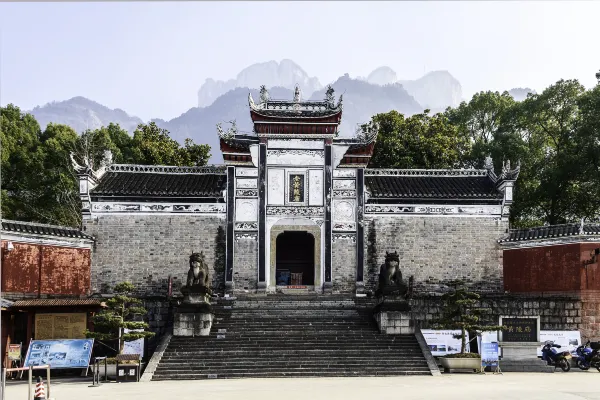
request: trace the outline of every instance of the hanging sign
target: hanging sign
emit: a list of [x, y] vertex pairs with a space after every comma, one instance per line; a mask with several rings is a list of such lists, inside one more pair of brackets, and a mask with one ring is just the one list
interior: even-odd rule
[[7, 350], [7, 354], [8, 360], [13, 361], [20, 361], [21, 359], [21, 344], [9, 344]]

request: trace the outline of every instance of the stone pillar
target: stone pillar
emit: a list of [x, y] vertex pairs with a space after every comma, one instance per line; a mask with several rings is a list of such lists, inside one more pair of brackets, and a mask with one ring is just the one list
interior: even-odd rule
[[235, 207], [235, 167], [229, 166], [227, 169], [227, 212], [226, 217], [227, 217], [226, 240], [226, 257], [225, 280], [225, 291], [230, 294], [233, 293], [234, 288], [233, 277], [234, 251], [234, 229]]
[[259, 292], [266, 292], [267, 287], [266, 274], [266, 268], [268, 260], [266, 252], [266, 193], [267, 147], [266, 143], [260, 143], [259, 148], [258, 184], [259, 191], [258, 230], [258, 273], [257, 288]]
[[324, 268], [325, 275], [323, 288], [324, 293], [331, 293], [333, 289], [332, 276], [332, 192], [332, 177], [333, 173], [332, 158], [332, 149], [331, 140], [329, 139], [325, 145], [325, 162], [324, 169], [325, 175], [324, 183], [325, 203], [324, 214], [325, 212], [324, 231]]
[[357, 208], [356, 219], [357, 223], [356, 228], [356, 272], [356, 293], [359, 294], [364, 293], [364, 228], [363, 224], [364, 206], [364, 168], [357, 169], [356, 184]]

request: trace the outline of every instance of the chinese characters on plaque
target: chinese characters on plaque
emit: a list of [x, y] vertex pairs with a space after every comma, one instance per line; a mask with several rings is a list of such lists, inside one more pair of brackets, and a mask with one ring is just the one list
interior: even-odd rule
[[537, 325], [537, 318], [503, 318], [501, 323], [507, 328], [502, 333], [502, 340], [506, 342], [538, 342]]
[[289, 195], [288, 202], [304, 202], [305, 186], [304, 175], [300, 174], [289, 174], [289, 186], [288, 197]]

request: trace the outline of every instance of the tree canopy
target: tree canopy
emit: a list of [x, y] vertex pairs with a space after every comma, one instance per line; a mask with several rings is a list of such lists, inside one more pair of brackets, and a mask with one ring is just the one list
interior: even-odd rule
[[196, 144], [190, 139], [186, 139], [183, 146], [171, 138], [168, 131], [161, 129], [154, 123], [140, 124], [132, 136], [117, 124], [86, 131], [80, 135], [67, 125], [49, 124], [43, 130], [32, 115], [21, 111], [18, 107], [10, 104], [0, 110], [1, 169], [2, 177], [2, 218], [72, 226], [81, 225], [81, 203], [79, 198], [77, 177], [70, 159], [71, 152], [79, 160], [87, 159], [94, 169], [98, 168], [103, 159], [105, 150], [111, 150], [114, 162], [157, 165], [204, 166], [210, 157], [210, 145]]

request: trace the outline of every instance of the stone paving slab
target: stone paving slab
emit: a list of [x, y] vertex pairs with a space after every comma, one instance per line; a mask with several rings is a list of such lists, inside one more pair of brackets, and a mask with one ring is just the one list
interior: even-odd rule
[[[515, 399], [542, 400], [600, 400], [600, 373], [596, 371], [576, 371], [567, 373], [558, 372], [553, 374], [537, 373], [506, 373], [502, 375], [484, 374], [444, 374], [438, 377], [419, 376], [415, 377], [368, 378], [252, 379], [193, 381], [174, 381], [139, 383], [107, 383], [95, 388], [88, 387], [91, 381], [72, 380], [53, 383], [51, 397], [57, 400], [107, 400], [128, 400], [133, 399], [156, 400], [195, 400], [199, 398], [225, 400], [267, 400], [271, 399], [300, 400], [335, 400], [364, 399], [392, 400], [403, 399], [426, 399], [463, 400], [471, 398], [480, 398], [504, 400]], [[6, 400], [27, 400], [27, 385], [8, 381]]]

